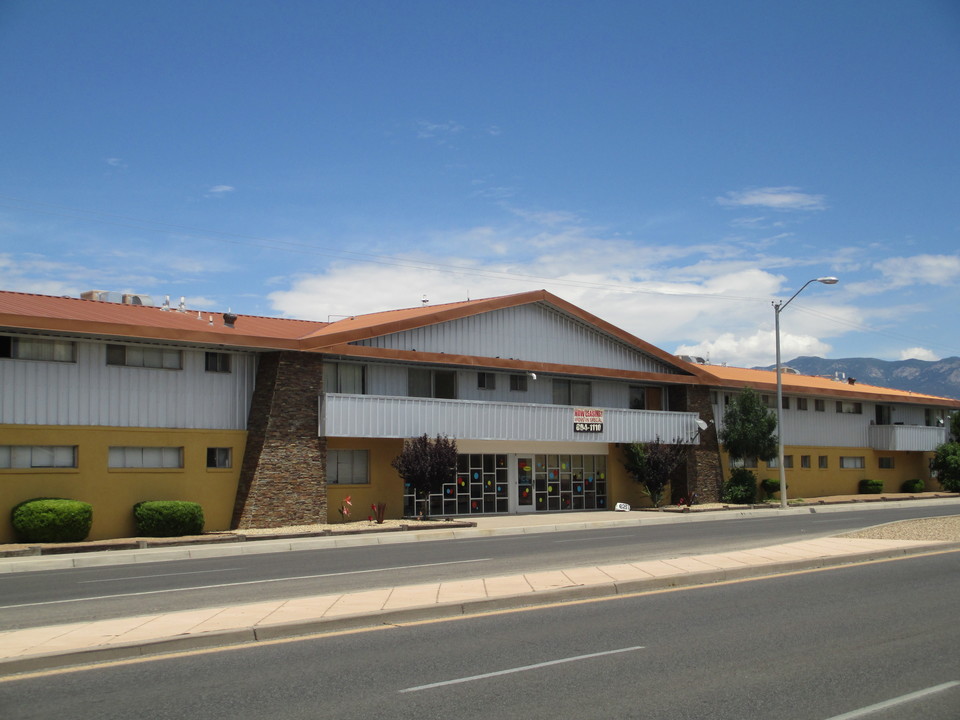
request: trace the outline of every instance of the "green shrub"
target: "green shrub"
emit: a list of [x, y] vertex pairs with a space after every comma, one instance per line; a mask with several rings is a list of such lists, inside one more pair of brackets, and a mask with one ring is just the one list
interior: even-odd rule
[[757, 478], [753, 472], [744, 468], [737, 468], [731, 471], [730, 478], [724, 483], [722, 498], [724, 502], [736, 504], [751, 504], [755, 502], [757, 489]]
[[760, 486], [765, 496], [765, 500], [771, 500], [775, 494], [780, 493], [780, 484], [779, 479], [766, 478], [760, 481]]
[[182, 501], [145, 501], [136, 504], [133, 509], [137, 535], [147, 537], [174, 537], [199, 534], [203, 531], [204, 519], [202, 507], [197, 503]]
[[12, 509], [11, 520], [16, 536], [22, 542], [56, 543], [61, 542], [78, 542], [84, 540], [89, 534], [92, 523], [92, 505], [77, 500], [48, 498], [38, 498], [19, 503]]
[[925, 484], [923, 480], [919, 479], [911, 479], [904, 482], [901, 487], [901, 492], [906, 493], [921, 493], [925, 491]]
[[863, 479], [859, 481], [858, 488], [860, 494], [879, 494], [883, 492], [883, 483], [881, 480], [867, 479]]

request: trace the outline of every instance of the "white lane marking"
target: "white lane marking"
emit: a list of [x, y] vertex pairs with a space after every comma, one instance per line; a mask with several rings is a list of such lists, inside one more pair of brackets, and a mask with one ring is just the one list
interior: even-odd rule
[[444, 681], [403, 689], [399, 693], [408, 693], [479, 680], [516, 673], [567, 663], [644, 649], [643, 645], [618, 649], [559, 659], [525, 666]]
[[829, 718], [826, 720], [851, 720], [871, 714], [936, 693], [949, 689], [956, 686], [960, 685], [960, 681], [953, 681], [921, 690], [894, 698], [872, 705]]
[[132, 597], [156, 594], [239, 586], [321, 578], [382, 572], [480, 562], [491, 560], [491, 558], [480, 558], [469, 560], [442, 562], [417, 565], [396, 566], [392, 567], [357, 571], [350, 571], [302, 576], [238, 582], [147, 591], [60, 600], [8, 605], [0, 605], [0, 609], [8, 609], [101, 600], [125, 597]]
[[241, 568], [225, 568], [221, 569], [217, 569], [198, 571], [189, 571], [174, 573], [158, 574], [135, 576], [129, 576], [117, 578], [82, 581], [77, 581], [77, 584], [106, 583], [111, 582], [120, 582], [135, 579], [147, 579], [161, 577], [167, 577], [184, 575], [199, 574], [233, 571], [243, 569]]

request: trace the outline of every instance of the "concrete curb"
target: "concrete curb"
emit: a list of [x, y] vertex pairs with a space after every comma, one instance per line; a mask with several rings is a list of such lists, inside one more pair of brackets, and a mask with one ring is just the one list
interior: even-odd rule
[[115, 661], [162, 656], [171, 653], [236, 646], [387, 625], [393, 625], [520, 609], [554, 603], [602, 599], [654, 591], [713, 585], [718, 583], [768, 577], [787, 573], [839, 567], [857, 563], [891, 559], [903, 559], [920, 555], [960, 551], [960, 542], [941, 542], [917, 546], [864, 551], [850, 554], [771, 562], [734, 568], [702, 570], [660, 577], [571, 586], [498, 597], [424, 605], [329, 618], [322, 618], [172, 637], [138, 643], [4, 659], [0, 660], [0, 677]]

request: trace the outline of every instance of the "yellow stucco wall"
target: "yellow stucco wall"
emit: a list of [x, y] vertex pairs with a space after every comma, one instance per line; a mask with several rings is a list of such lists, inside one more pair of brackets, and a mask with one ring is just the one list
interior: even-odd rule
[[[36, 469], [0, 469], [0, 542], [13, 542], [14, 536], [10, 516], [11, 509], [20, 502], [39, 497], [60, 497], [84, 501], [93, 505], [93, 523], [89, 540], [133, 536], [135, 531], [131, 508], [138, 502], [148, 500], [181, 500], [199, 503], [203, 507], [206, 531], [229, 529], [246, 438], [246, 431], [49, 426], [0, 425], [0, 445], [54, 446], [78, 446], [78, 468]], [[180, 469], [108, 469], [108, 451], [111, 446], [183, 447], [184, 467]], [[207, 447], [232, 447], [232, 467], [228, 469], [208, 469], [205, 464]]]
[[365, 520], [372, 514], [371, 505], [375, 503], [387, 503], [385, 518], [401, 518], [403, 509], [403, 484], [390, 462], [402, 451], [403, 441], [398, 439], [340, 438], [328, 438], [327, 445], [329, 449], [369, 450], [369, 476], [370, 480], [369, 484], [347, 485], [331, 484], [327, 486], [328, 522], [339, 523], [344, 521], [339, 511], [342, 501], [349, 496], [352, 502], [351, 513], [347, 521]]
[[[626, 503], [633, 507], [653, 507], [649, 496], [645, 494], [640, 484], [628, 474], [623, 463], [624, 456], [622, 447], [615, 445], [610, 445], [607, 461], [608, 493], [608, 509], [613, 509], [618, 502]], [[670, 500], [670, 489], [669, 484], [665, 489], [662, 504], [668, 504]]]
[[[899, 492], [903, 481], [916, 478], [926, 481], [926, 489], [933, 490], [940, 488], [936, 480], [930, 478], [928, 463], [933, 453], [876, 451], [868, 448], [836, 448], [788, 446], [784, 449], [785, 456], [793, 455], [793, 467], [785, 470], [788, 497], [792, 499], [836, 495], [857, 494], [859, 481], [866, 478], [883, 481], [883, 491], [887, 493]], [[761, 461], [758, 468], [750, 468], [760, 481], [766, 478], [780, 480], [777, 467], [769, 468]], [[841, 457], [863, 457], [865, 467], [845, 469], [839, 466]], [[729, 478], [730, 469], [729, 458], [722, 452], [722, 461], [725, 478]], [[879, 467], [881, 457], [892, 458], [894, 467], [890, 469]], [[810, 455], [811, 468], [800, 468], [802, 455]], [[827, 456], [827, 469], [819, 468], [819, 456]]]

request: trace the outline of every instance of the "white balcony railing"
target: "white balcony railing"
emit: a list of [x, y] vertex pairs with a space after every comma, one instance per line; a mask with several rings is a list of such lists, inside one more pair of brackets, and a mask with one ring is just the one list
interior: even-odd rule
[[660, 438], [668, 443], [678, 439], [690, 445], [698, 442], [697, 413], [603, 409], [603, 432], [574, 432], [574, 408], [566, 406], [514, 403], [325, 393], [319, 396], [319, 436], [326, 437], [408, 438], [424, 434], [433, 435], [441, 434], [460, 439], [585, 442], [648, 442]]
[[939, 445], [947, 441], [948, 435], [948, 428], [906, 425], [870, 425], [868, 433], [869, 445], [872, 449], [884, 451], [933, 451]]

